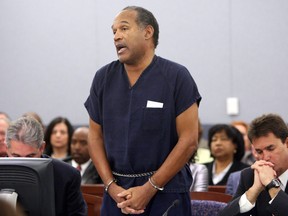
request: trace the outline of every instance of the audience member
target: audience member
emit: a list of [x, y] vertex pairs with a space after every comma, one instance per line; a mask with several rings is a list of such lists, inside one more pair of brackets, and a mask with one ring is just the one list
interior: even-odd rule
[[[80, 188], [81, 178], [80, 173], [74, 168], [68, 164], [56, 159], [52, 159], [54, 171], [55, 203], [56, 212], [56, 216], [87, 215], [87, 207], [82, 195]], [[7, 131], [7, 137], [6, 141], [7, 147], [7, 152], [9, 157], [34, 157], [36, 158], [41, 157], [45, 158], [49, 156], [43, 155], [45, 147], [45, 143], [43, 139], [44, 135], [42, 126], [38, 121], [33, 118], [29, 117], [23, 117], [11, 123]]]
[[241, 160], [244, 154], [244, 142], [242, 134], [234, 127], [229, 125], [223, 124], [216, 124], [209, 129], [208, 136], [208, 143], [211, 153], [214, 158], [213, 162], [208, 163], [204, 164], [208, 167], [209, 181], [209, 185], [226, 185], [228, 177], [231, 173], [245, 168], [249, 166], [241, 162]]
[[42, 125], [44, 133], [45, 133], [45, 127], [40, 116], [35, 112], [27, 112], [22, 115], [24, 117], [29, 116], [34, 118]]
[[5, 142], [5, 140], [6, 132], [9, 126], [10, 120], [4, 117], [2, 118], [0, 118], [0, 157], [7, 157], [7, 148]]
[[248, 133], [249, 125], [243, 121], [234, 121], [230, 124], [240, 131], [243, 136], [245, 147], [245, 152], [243, 157], [241, 161], [246, 164], [251, 165], [255, 162], [255, 158], [252, 152], [251, 143], [248, 138]]
[[93, 184], [102, 183], [102, 181], [90, 157], [88, 147], [88, 138], [89, 128], [87, 127], [78, 127], [74, 132], [72, 137], [71, 146], [71, 157], [68, 158], [70, 159], [65, 159], [64, 161], [70, 164], [74, 167], [79, 170], [82, 178], [81, 183], [82, 184]]
[[61, 117], [57, 117], [52, 120], [48, 125], [46, 129], [45, 136], [44, 140], [45, 138], [46, 146], [45, 153], [53, 158], [60, 159], [62, 160], [70, 156], [70, 146], [72, 135], [74, 130], [71, 124], [67, 118]]
[[195, 163], [195, 159], [194, 157], [197, 153], [197, 151], [196, 151], [189, 161], [189, 167], [191, 171], [193, 180], [190, 188], [190, 191], [207, 191], [208, 189], [208, 171], [207, 167], [203, 164], [199, 164]]
[[275, 215], [287, 215], [288, 209], [288, 191], [287, 187], [288, 173], [288, 128], [284, 121], [279, 115], [273, 114], [266, 114], [254, 119], [250, 125], [248, 136], [255, 150], [255, 154], [257, 155], [257, 161], [249, 168], [242, 171], [238, 188], [233, 200], [218, 214], [221, 216], [232, 215], [230, 216], [241, 215], [245, 216], [254, 215], [268, 216]]
[[5, 118], [9, 120], [10, 122], [11, 120], [11, 119], [9, 115], [7, 113], [0, 111], [0, 118]]

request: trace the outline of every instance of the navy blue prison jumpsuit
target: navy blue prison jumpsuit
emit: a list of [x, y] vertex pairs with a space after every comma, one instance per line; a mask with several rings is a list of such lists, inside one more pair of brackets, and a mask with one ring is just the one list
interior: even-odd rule
[[[143, 72], [135, 84], [131, 87], [123, 64], [118, 61], [114, 61], [98, 70], [96, 73], [90, 90], [90, 94], [85, 103], [85, 106], [91, 119], [102, 126], [105, 147], [107, 155], [112, 171], [118, 175], [114, 175], [118, 182], [116, 183], [126, 189], [131, 187], [143, 185], [148, 181], [149, 175], [147, 174], [157, 170], [167, 157], [177, 143], [178, 139], [176, 128], [176, 117], [195, 103], [199, 105], [201, 98], [196, 84], [188, 70], [183, 66], [155, 55], [153, 61]], [[166, 184], [163, 191], [158, 191], [146, 207], [145, 211], [142, 215], [149, 215], [153, 216], [162, 215], [175, 199], [179, 199], [179, 204], [169, 210], [169, 216], [186, 216], [191, 215], [191, 207], [189, 191], [192, 181], [191, 172], [187, 164], [173, 179]], [[103, 204], [101, 210], [101, 216], [112, 216], [123, 215], [114, 200], [106, 193], [103, 198]], [[136, 177], [118, 176], [121, 174], [140, 174], [145, 174], [141, 177]], [[156, 108], [149, 105], [155, 101], [157, 105]]]

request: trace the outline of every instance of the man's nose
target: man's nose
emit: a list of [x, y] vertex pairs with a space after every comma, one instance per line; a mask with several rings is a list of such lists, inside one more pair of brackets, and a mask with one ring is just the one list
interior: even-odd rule
[[268, 161], [270, 160], [270, 153], [266, 151], [264, 151], [263, 154], [263, 160]]
[[116, 41], [120, 39], [121, 39], [122, 36], [121, 35], [119, 31], [116, 31], [114, 35], [114, 41]]
[[74, 148], [78, 150], [79, 149], [81, 148], [81, 145], [78, 143], [77, 142], [74, 146]]

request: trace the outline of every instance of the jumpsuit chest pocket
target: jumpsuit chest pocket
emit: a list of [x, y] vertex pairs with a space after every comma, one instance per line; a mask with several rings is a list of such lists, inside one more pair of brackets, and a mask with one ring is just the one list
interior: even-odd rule
[[158, 130], [162, 129], [164, 114], [164, 109], [162, 108], [143, 108], [143, 115], [142, 128], [145, 130]]

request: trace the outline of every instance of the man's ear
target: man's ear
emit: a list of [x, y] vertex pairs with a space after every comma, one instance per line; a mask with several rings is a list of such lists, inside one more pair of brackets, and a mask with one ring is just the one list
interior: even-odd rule
[[147, 40], [153, 37], [154, 33], [154, 29], [151, 25], [147, 25], [145, 29], [145, 39]]
[[286, 146], [287, 149], [288, 147], [288, 137], [286, 137], [286, 139], [284, 143]]
[[45, 149], [46, 144], [45, 141], [43, 141], [41, 146], [40, 149], [41, 153], [43, 154], [43, 153]]

